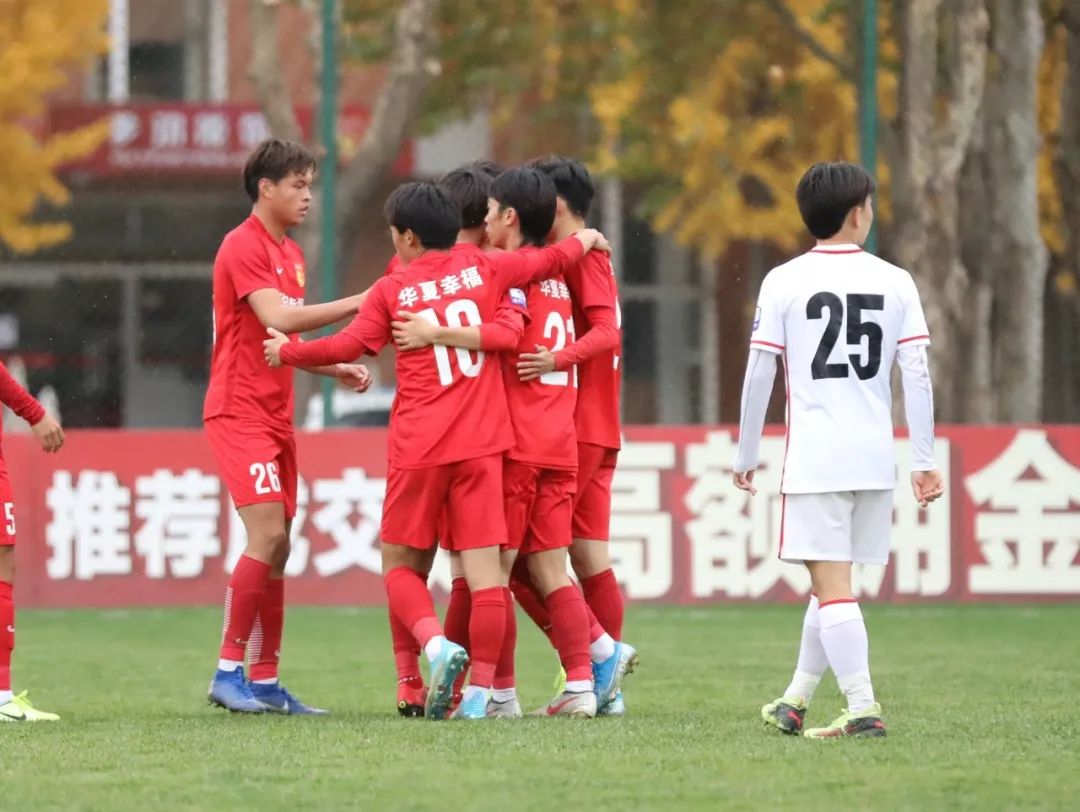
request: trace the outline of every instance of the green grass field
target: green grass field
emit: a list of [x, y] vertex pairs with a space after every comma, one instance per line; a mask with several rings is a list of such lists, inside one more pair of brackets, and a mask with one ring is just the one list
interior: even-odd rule
[[[335, 710], [332, 720], [232, 716], [207, 706], [204, 698], [220, 627], [219, 611], [213, 609], [21, 613], [15, 677], [41, 707], [64, 715], [59, 725], [0, 725], [0, 810], [21, 810], [412, 809], [462, 810], [655, 809], [1075, 809], [1080, 788], [1080, 733], [1075, 714], [1080, 695], [1080, 606], [906, 607], [866, 605], [876, 689], [890, 727], [885, 740], [813, 742], [766, 732], [757, 709], [784, 688], [793, 662], [802, 611], [797, 607], [631, 609], [626, 635], [640, 647], [642, 666], [628, 682], [629, 717], [621, 720], [442, 723], [400, 719], [394, 709], [394, 677], [383, 610], [292, 610], [287, 623], [284, 677], [297, 694]], [[523, 620], [519, 656], [519, 684], [527, 710], [547, 699], [556, 663], [541, 636]], [[827, 722], [842, 705], [831, 677], [821, 686], [807, 722]]]

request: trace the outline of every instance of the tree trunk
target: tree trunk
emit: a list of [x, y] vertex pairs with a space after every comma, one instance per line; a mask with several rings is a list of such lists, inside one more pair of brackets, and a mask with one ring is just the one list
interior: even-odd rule
[[1063, 230], [1065, 238], [1065, 249], [1062, 261], [1062, 271], [1071, 274], [1074, 280], [1080, 280], [1080, 0], [1065, 0], [1062, 17], [1066, 32], [1066, 74], [1062, 88], [1059, 142], [1054, 164], [1058, 192], [1061, 202]]
[[[982, 0], [957, 0], [942, 16], [951, 23], [943, 36], [939, 26], [940, 0], [910, 0], [897, 12], [902, 56], [897, 142], [892, 169], [896, 238], [893, 245], [898, 262], [913, 273], [919, 285], [934, 342], [933, 369], [939, 417], [947, 421], [965, 418], [966, 407], [962, 387], [964, 362], [962, 325], [970, 318], [968, 273], [962, 259], [959, 229], [959, 181], [964, 159], [976, 125], [983, 92], [985, 74], [987, 15]], [[943, 41], [944, 64], [939, 67], [939, 43]]]
[[1049, 255], [1040, 233], [1037, 181], [1037, 161], [1040, 143], [1037, 113], [1038, 72], [1044, 41], [1043, 23], [1038, 0], [991, 0], [991, 61], [984, 103], [985, 107], [989, 217], [979, 230], [989, 242], [987, 255], [994, 292], [993, 370], [997, 420], [1012, 422], [1036, 422], [1041, 419], [1044, 329], [1044, 302]]

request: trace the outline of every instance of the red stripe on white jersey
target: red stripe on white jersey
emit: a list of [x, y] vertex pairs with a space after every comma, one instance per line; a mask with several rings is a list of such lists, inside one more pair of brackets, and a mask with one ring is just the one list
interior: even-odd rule
[[781, 351], [785, 351], [785, 346], [766, 341], [753, 339], [750, 343], [752, 345], [756, 344], [773, 348]]
[[905, 338], [900, 340], [896, 343], [899, 345], [918, 340], [929, 340], [931, 336], [927, 335], [921, 335]]
[[840, 599], [836, 599], [819, 603], [819, 608], [824, 608], [828, 606], [836, 604], [851, 603], [858, 603], [858, 600], [854, 598], [842, 598]]

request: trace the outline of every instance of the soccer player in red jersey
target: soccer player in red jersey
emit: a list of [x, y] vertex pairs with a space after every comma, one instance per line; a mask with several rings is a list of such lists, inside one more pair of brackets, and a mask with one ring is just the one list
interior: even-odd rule
[[[475, 161], [456, 168], [439, 180], [439, 186], [444, 189], [461, 212], [462, 224], [451, 252], [461, 256], [484, 249], [487, 243], [484, 226], [491, 180], [502, 172], [502, 167], [490, 161]], [[418, 662], [420, 649], [411, 631], [390, 611], [389, 618], [398, 682], [397, 705], [399, 714], [406, 717], [423, 716], [426, 694]], [[471, 606], [469, 590], [458, 559], [455, 555], [452, 560], [452, 588], [444, 626], [449, 639], [465, 644]], [[401, 268], [400, 260], [395, 253], [386, 270], [387, 276]], [[434, 546], [430, 552], [430, 559], [420, 572], [427, 579], [435, 552]]]
[[[519, 379], [516, 367], [519, 353], [545, 344], [558, 349], [574, 340], [574, 324], [569, 291], [561, 273], [531, 284], [524, 292], [529, 320], [515, 350], [501, 356], [515, 442], [504, 463], [504, 502], [509, 540], [503, 553], [504, 583], [508, 584], [515, 557], [522, 555], [551, 617], [551, 637], [568, 676], [566, 689], [540, 712], [546, 715], [594, 717], [597, 706], [589, 648], [590, 617], [582, 596], [567, 575], [567, 550], [571, 542], [572, 497], [576, 487], [577, 447], [573, 416], [577, 397], [577, 370], [555, 371], [528, 382]], [[556, 214], [556, 189], [549, 178], [535, 169], [521, 168], [504, 172], [492, 184], [487, 224], [488, 237], [496, 248], [529, 252], [545, 245]], [[514, 653], [516, 630], [512, 598], [507, 590], [510, 611], [488, 716], [515, 717], [522, 715], [514, 681]], [[409, 315], [395, 334], [399, 349], [411, 349], [433, 343], [455, 346], [477, 341], [478, 328], [441, 328]], [[616, 667], [620, 659], [613, 652], [602, 701], [610, 701], [622, 676]]]
[[[244, 185], [254, 207], [248, 219], [224, 238], [213, 267], [214, 345], [203, 418], [207, 438], [247, 533], [247, 545], [232, 574], [226, 591], [223, 634], [218, 667], [208, 691], [211, 703], [237, 712], [326, 713], [298, 701], [277, 680], [284, 615], [284, 569], [289, 555], [291, 522], [295, 514], [298, 475], [293, 425], [293, 370], [267, 368], [261, 347], [268, 326], [292, 335], [326, 326], [355, 314], [363, 295], [317, 305], [304, 305], [305, 265], [300, 248], [285, 232], [303, 221], [309, 209], [315, 164], [313, 154], [299, 145], [272, 139], [258, 146], [244, 168]], [[337, 378], [361, 392], [371, 383], [365, 368], [345, 364], [308, 370]], [[251, 681], [243, 673], [246, 652]]]
[[[0, 521], [0, 722], [57, 721], [59, 716], [38, 710], [29, 703], [25, 691], [17, 695], [12, 692], [11, 662], [15, 641], [15, 619], [14, 592], [16, 526], [12, 488], [3, 456], [0, 449], [0, 507], [3, 511]], [[57, 452], [64, 443], [64, 434], [56, 420], [47, 414], [41, 404], [12, 377], [4, 365], [0, 362], [0, 401], [27, 422], [47, 453]]]
[[[612, 645], [622, 639], [624, 604], [612, 567], [609, 544], [612, 479], [621, 442], [619, 399], [621, 380], [620, 359], [621, 319], [615, 275], [609, 255], [593, 251], [565, 274], [574, 307], [575, 323], [582, 334], [578, 340], [553, 351], [538, 345], [533, 353], [523, 353], [518, 368], [522, 379], [528, 381], [578, 366], [579, 388], [575, 417], [578, 447], [578, 480], [574, 503], [573, 536], [570, 558], [591, 611], [607, 635], [599, 635], [594, 627], [591, 646], [594, 663], [607, 661], [613, 648], [618, 650], [628, 673], [636, 664], [636, 653], [628, 644]], [[596, 189], [587, 167], [573, 159], [551, 155], [529, 163], [552, 179], [559, 197], [552, 238], [558, 239], [583, 227]], [[610, 702], [599, 707], [600, 715], [619, 715], [624, 709], [620, 690]], [[542, 629], [550, 623], [550, 618], [534, 610], [530, 614]], [[527, 610], [531, 608], [527, 589], [520, 589], [519, 600]]]
[[[432, 346], [429, 350], [397, 354], [398, 389], [391, 415], [387, 488], [381, 530], [384, 579], [391, 609], [412, 632], [432, 664], [426, 712], [429, 718], [444, 719], [451, 700], [453, 681], [470, 660], [461, 646], [446, 638], [421, 572], [443, 512], [472, 593], [469, 635], [473, 654], [470, 680], [456, 715], [465, 718], [484, 718], [505, 629], [505, 603], [499, 552], [507, 537], [502, 508], [502, 456], [514, 443], [499, 366], [486, 361], [486, 353]], [[395, 313], [408, 310], [438, 324], [489, 325], [507, 292], [576, 262], [603, 237], [589, 229], [532, 255], [509, 252], [455, 256], [451, 250], [461, 226], [460, 210], [443, 190], [426, 182], [400, 186], [388, 199], [385, 210], [395, 248], [404, 268], [376, 282], [354, 322], [334, 336], [300, 345], [274, 330], [265, 345], [270, 364], [326, 364], [377, 352], [391, 340]]]

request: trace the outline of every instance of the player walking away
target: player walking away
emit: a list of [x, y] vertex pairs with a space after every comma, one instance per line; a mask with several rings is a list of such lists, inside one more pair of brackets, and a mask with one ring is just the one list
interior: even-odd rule
[[[60, 716], [35, 709], [28, 700], [26, 690], [15, 696], [12, 690], [11, 664], [15, 641], [15, 620], [14, 593], [16, 526], [13, 493], [3, 456], [0, 449], [0, 506], [4, 510], [0, 520], [0, 722], [58, 721]], [[58, 452], [64, 442], [64, 434], [58, 422], [47, 414], [41, 404], [24, 389], [10, 374], [4, 365], [0, 362], [0, 401], [27, 422], [47, 453]]]
[[787, 733], [800, 733], [808, 704], [826, 668], [832, 668], [848, 708], [829, 726], [804, 731], [811, 738], [884, 736], [886, 731], [870, 679], [867, 631], [851, 585], [851, 564], [887, 564], [896, 479], [893, 441], [891, 369], [899, 361], [913, 455], [911, 480], [915, 498], [923, 508], [943, 494], [943, 481], [933, 458], [933, 398], [926, 351], [930, 338], [918, 293], [910, 273], [860, 250], [872, 224], [874, 181], [861, 167], [845, 163], [817, 163], [806, 172], [796, 189], [800, 214], [818, 243], [811, 251], [771, 271], [762, 283], [743, 391], [739, 446], [733, 469], [735, 486], [753, 494], [760, 439], [776, 371], [776, 356], [783, 355], [787, 386], [787, 450], [781, 485], [780, 560], [806, 564], [814, 587], [804, 619], [798, 662], [792, 681], [781, 698], [762, 707], [764, 721]]
[[[268, 139], [253, 152], [244, 169], [244, 185], [253, 205], [251, 217], [225, 237], [215, 259], [213, 287], [215, 332], [209, 384], [204, 406], [206, 436], [247, 533], [247, 545], [231, 576], [225, 597], [224, 626], [219, 663], [209, 689], [209, 702], [232, 711], [325, 714], [299, 701], [277, 681], [284, 613], [284, 569], [289, 555], [291, 522], [295, 514], [298, 470], [293, 425], [293, 370], [267, 368], [261, 347], [268, 326], [293, 335], [325, 326], [356, 314], [362, 295], [318, 305], [304, 305], [305, 265], [300, 247], [286, 236], [286, 230], [301, 223], [309, 211], [315, 162], [311, 153], [300, 145]], [[362, 392], [371, 384], [364, 367], [341, 365], [307, 370], [336, 378]], [[246, 652], [251, 682], [243, 673]]]
[[[533, 353], [522, 354], [518, 369], [523, 381], [530, 381], [578, 367], [579, 391], [575, 415], [578, 449], [578, 479], [573, 508], [573, 541], [569, 555], [590, 611], [600, 625], [593, 624], [590, 647], [597, 686], [611, 685], [615, 680], [611, 656], [618, 649], [620, 668], [630, 673], [636, 664], [636, 652], [630, 645], [616, 645], [623, 635], [624, 602], [612, 568], [609, 545], [612, 478], [621, 444], [620, 415], [620, 368], [621, 316], [614, 270], [608, 254], [593, 252], [565, 274], [573, 305], [574, 323], [582, 333], [578, 340], [548, 348], [538, 344]], [[534, 160], [530, 165], [552, 178], [558, 199], [552, 237], [560, 239], [584, 226], [596, 189], [590, 174], [582, 163], [559, 155]], [[513, 583], [519, 602], [546, 634], [551, 625], [549, 614], [537, 600], [529, 598], [535, 584], [529, 585], [527, 571]], [[623, 715], [625, 708], [620, 689], [610, 701], [600, 703], [599, 715]]]
[[[451, 251], [463, 258], [468, 254], [481, 252], [487, 244], [484, 225], [491, 181], [502, 172], [502, 167], [490, 161], [475, 161], [456, 168], [439, 180], [439, 184], [461, 211], [462, 225]], [[399, 714], [406, 717], [423, 717], [426, 694], [418, 663], [420, 649], [410, 630], [390, 611], [390, 628], [398, 680], [397, 705]], [[471, 606], [469, 589], [457, 556], [451, 558], [452, 587], [444, 625], [447, 637], [460, 643], [467, 649], [468, 629]], [[420, 572], [422, 577], [428, 578], [436, 550], [432, 546], [427, 563]], [[387, 275], [402, 267], [396, 253], [386, 270]], [[521, 320], [518, 316], [516, 334], [505, 339], [513, 347], [522, 329]], [[494, 349], [485, 345], [484, 350]]]
[[[531, 573], [552, 620], [551, 635], [569, 678], [565, 691], [544, 708], [541, 714], [592, 718], [597, 707], [589, 653], [589, 612], [582, 596], [567, 575], [567, 550], [571, 541], [572, 498], [576, 487], [577, 446], [573, 418], [577, 395], [577, 369], [551, 373], [529, 382], [519, 380], [516, 368], [518, 352], [535, 349], [539, 343], [563, 345], [575, 335], [569, 291], [561, 273], [532, 284], [524, 292], [530, 321], [514, 352], [502, 354], [503, 376], [515, 438], [504, 465], [504, 499], [509, 543], [503, 553], [503, 576], [506, 584], [519, 552]], [[488, 237], [496, 248], [536, 252], [546, 241], [555, 217], [556, 191], [550, 179], [533, 168], [508, 170], [493, 182], [487, 222]], [[487, 715], [512, 719], [522, 715], [514, 681], [515, 619], [511, 611]], [[400, 349], [412, 349], [432, 343], [464, 347], [477, 340], [479, 328], [439, 328], [406, 313], [396, 325], [395, 338]], [[622, 677], [618, 654], [612, 653], [613, 682], [602, 687], [601, 701], [610, 701]]]
[[[437, 346], [425, 351], [397, 354], [398, 388], [390, 423], [387, 489], [381, 528], [384, 581], [391, 609], [412, 633], [427, 655], [431, 668], [425, 715], [434, 719], [446, 718], [455, 679], [470, 661], [463, 647], [445, 637], [422, 571], [444, 513], [453, 548], [461, 553], [461, 561], [471, 592], [470, 640], [473, 666], [457, 716], [484, 719], [504, 634], [506, 609], [501, 579], [500, 547], [508, 540], [502, 508], [502, 455], [514, 442], [498, 365], [486, 363], [486, 355]], [[441, 325], [479, 325], [491, 322], [507, 291], [570, 266], [603, 238], [590, 230], [530, 256], [512, 252], [455, 256], [451, 250], [461, 226], [460, 210], [443, 190], [431, 183], [409, 183], [397, 188], [387, 201], [385, 211], [402, 269], [377, 281], [357, 316], [341, 333], [300, 345], [274, 329], [264, 347], [269, 363], [297, 365], [331, 363], [376, 353], [391, 340], [394, 314], [405, 309]]]

